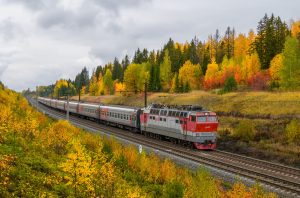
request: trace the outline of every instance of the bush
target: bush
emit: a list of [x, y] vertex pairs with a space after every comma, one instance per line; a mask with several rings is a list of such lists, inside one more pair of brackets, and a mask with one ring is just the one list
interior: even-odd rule
[[233, 91], [237, 89], [237, 83], [234, 77], [232, 76], [226, 79], [223, 91], [225, 92], [229, 92]]
[[240, 121], [236, 128], [235, 128], [233, 132], [233, 136], [234, 136], [241, 139], [242, 140], [247, 142], [253, 140], [255, 136], [255, 129], [251, 121], [245, 120], [241, 120], [243, 121]]
[[167, 183], [165, 186], [163, 196], [165, 198], [179, 198], [183, 197], [184, 193], [184, 187], [181, 183], [177, 182], [170, 182], [172, 183]]
[[296, 142], [298, 142], [299, 144], [300, 138], [300, 124], [299, 120], [295, 119], [294, 119], [288, 124], [287, 125], [285, 130], [285, 134], [287, 139], [289, 143]]

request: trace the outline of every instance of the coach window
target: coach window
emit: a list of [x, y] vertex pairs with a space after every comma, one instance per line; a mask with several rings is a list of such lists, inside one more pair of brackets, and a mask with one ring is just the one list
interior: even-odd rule
[[184, 112], [184, 117], [187, 117], [187, 112]]
[[160, 121], [162, 121], [162, 118], [160, 118]]
[[158, 113], [158, 115], [163, 115], [163, 111], [161, 109]]
[[164, 118], [165, 123], [166, 122], [166, 118]]
[[173, 111], [172, 114], [173, 117], [177, 116], [176, 115], [176, 111]]
[[175, 123], [179, 123], [179, 120], [175, 120]]

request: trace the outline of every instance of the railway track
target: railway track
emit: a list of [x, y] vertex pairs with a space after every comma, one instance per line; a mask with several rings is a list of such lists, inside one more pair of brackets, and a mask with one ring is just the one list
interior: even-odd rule
[[[114, 136], [155, 149], [186, 159], [208, 166], [222, 170], [244, 177], [266, 184], [281, 190], [292, 197], [300, 197], [300, 169], [295, 168], [282, 165], [244, 156], [218, 150], [215, 152], [207, 152], [192, 150], [172, 144], [172, 143], [164, 141], [153, 141], [153, 139], [147, 138], [144, 136], [128, 132], [126, 132], [122, 129], [107, 126], [99, 124], [96, 122], [73, 116], [70, 116], [70, 121], [74, 124], [92, 131], [103, 131]], [[65, 119], [65, 113], [59, 112], [40, 104], [39, 108], [57, 118]]]

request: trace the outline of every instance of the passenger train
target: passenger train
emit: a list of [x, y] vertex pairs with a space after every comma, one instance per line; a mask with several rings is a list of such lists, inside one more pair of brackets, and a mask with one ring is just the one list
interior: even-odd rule
[[[69, 110], [70, 114], [77, 115], [88, 119], [92, 119], [105, 124], [119, 127], [129, 129], [141, 134], [159, 139], [168, 140], [174, 143], [183, 145], [202, 150], [216, 150], [216, 141], [218, 122], [216, 113], [204, 110], [202, 107], [189, 105], [183, 106], [168, 106], [156, 104], [152, 104], [145, 108], [138, 108], [122, 106], [114, 106], [84, 103], [70, 101], [69, 104]], [[39, 97], [37, 101], [49, 107], [63, 111], [67, 110], [67, 101]]]

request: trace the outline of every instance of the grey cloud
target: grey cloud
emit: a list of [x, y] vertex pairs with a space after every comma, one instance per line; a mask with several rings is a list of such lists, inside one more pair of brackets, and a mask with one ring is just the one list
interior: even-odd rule
[[128, 7], [137, 7], [145, 3], [148, 3], [152, 1], [153, 0], [94, 0], [95, 4], [101, 7], [108, 9], [116, 14], [118, 14], [118, 13], [121, 8]]
[[95, 24], [95, 21], [97, 14], [94, 10], [83, 10], [79, 12], [75, 12], [70, 10], [65, 10], [61, 8], [56, 8], [54, 9], [50, 9], [43, 12], [39, 14], [38, 23], [39, 25], [45, 28], [50, 28], [54, 26], [60, 26], [64, 28], [82, 28], [92, 26]]
[[7, 69], [8, 65], [4, 64], [0, 62], [0, 81], [2, 77], [2, 76], [6, 69]]
[[11, 18], [8, 18], [0, 22], [0, 36], [4, 41], [8, 41], [13, 39], [18, 35], [22, 34], [22, 32], [20, 28], [13, 22]]
[[38, 10], [44, 7], [44, 1], [42, 0], [4, 0], [5, 2], [10, 3], [17, 3], [21, 4], [27, 8], [34, 10]]
[[[255, 0], [246, 2], [238, 0], [225, 1], [221, 0], [202, 1], [194, 0], [95, 0], [0, 0], [1, 7], [0, 28], [0, 62], [1, 80], [11, 88], [18, 90], [26, 89], [28, 87], [32, 88], [39, 84], [46, 85], [55, 82], [58, 78], [67, 76], [74, 77], [85, 64], [90, 68], [94, 67], [98, 64], [102, 64], [113, 61], [114, 57], [122, 58], [126, 52], [131, 58], [136, 48], [160, 49], [170, 37], [177, 42], [184, 42], [196, 36], [201, 40], [205, 39], [218, 28], [223, 35], [227, 25], [235, 27], [237, 32], [247, 33], [250, 28], [255, 29], [259, 20], [266, 12], [281, 16], [285, 20], [293, 19], [299, 20], [299, 13], [300, 1], [292, 1], [286, 2], [278, 0]], [[18, 39], [24, 30], [24, 39]], [[16, 54], [11, 50], [19, 50]]]

